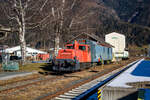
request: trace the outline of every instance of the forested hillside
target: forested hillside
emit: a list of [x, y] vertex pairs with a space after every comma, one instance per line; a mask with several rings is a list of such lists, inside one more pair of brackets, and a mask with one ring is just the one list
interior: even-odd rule
[[[60, 36], [61, 42], [61, 47], [68, 40], [81, 33], [84, 32], [94, 33], [100, 37], [104, 38], [104, 35], [115, 31], [126, 35], [127, 43], [140, 46], [144, 44], [149, 44], [150, 40], [149, 35], [150, 37], [150, 27], [149, 29], [150, 23], [150, 8], [148, 5], [150, 4], [149, 0], [66, 0], [65, 8], [63, 14], [63, 20], [59, 17], [61, 13], [59, 12], [61, 4], [60, 1], [62, 0], [32, 0], [32, 2], [28, 4], [29, 8], [25, 10], [26, 14], [25, 18], [26, 24], [26, 33], [25, 35], [26, 43], [33, 47], [38, 48], [47, 48], [54, 47], [54, 37], [55, 39], [57, 29], [61, 22], [63, 21], [63, 25]], [[12, 27], [15, 31], [12, 33], [8, 35], [8, 38], [0, 42], [0, 44], [6, 44], [10, 46], [14, 46], [19, 44], [19, 38], [17, 30], [15, 30], [18, 26], [17, 27], [16, 22], [13, 21], [13, 17], [9, 17], [12, 16], [11, 11], [14, 9], [11, 9], [12, 4], [5, 2], [8, 0], [3, 0], [1, 1], [0, 2], [0, 24], [8, 27]], [[49, 2], [44, 2], [47, 1]]]
[[103, 0], [103, 1], [107, 7], [109, 7], [113, 9], [117, 12], [117, 14], [122, 21], [123, 19], [123, 21], [137, 24], [141, 25], [148, 26], [150, 27], [150, 19], [149, 21], [150, 17], [150, 0]]

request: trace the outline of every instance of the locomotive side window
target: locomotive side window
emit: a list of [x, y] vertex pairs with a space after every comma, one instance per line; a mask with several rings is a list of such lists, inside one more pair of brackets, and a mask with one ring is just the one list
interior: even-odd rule
[[67, 46], [67, 49], [74, 49], [74, 47], [72, 46]]
[[79, 49], [82, 50], [86, 50], [86, 47], [84, 46], [79, 46]]
[[88, 52], [90, 52], [90, 47], [88, 47]]

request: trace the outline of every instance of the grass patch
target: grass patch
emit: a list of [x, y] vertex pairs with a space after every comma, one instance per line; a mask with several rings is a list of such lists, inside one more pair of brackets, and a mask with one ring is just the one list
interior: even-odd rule
[[30, 63], [32, 64], [27, 64], [23, 66], [19, 66], [19, 70], [20, 69], [19, 71], [39, 71], [42, 72], [40, 71], [45, 71], [46, 67], [48, 70], [48, 67], [52, 67], [48, 65], [50, 64], [44, 63]]

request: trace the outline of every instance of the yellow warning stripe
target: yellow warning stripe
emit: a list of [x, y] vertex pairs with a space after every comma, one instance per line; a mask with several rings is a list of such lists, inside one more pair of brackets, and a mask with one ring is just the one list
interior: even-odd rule
[[96, 94], [99, 94], [97, 95], [101, 94], [101, 92]]
[[98, 95], [101, 91], [102, 90], [98, 90]]
[[103, 90], [98, 90], [97, 94], [98, 96], [97, 95], [98, 100], [101, 100], [102, 92], [101, 91]]
[[102, 97], [101, 96], [101, 95], [102, 94], [98, 95], [98, 98]]
[[98, 98], [98, 100], [103, 100], [100, 98]]

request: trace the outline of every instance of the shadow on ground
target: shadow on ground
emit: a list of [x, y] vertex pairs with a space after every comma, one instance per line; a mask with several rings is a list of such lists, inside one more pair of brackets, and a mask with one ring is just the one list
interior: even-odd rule
[[52, 64], [50, 63], [46, 63], [46, 64], [41, 66], [40, 68], [45, 71], [53, 71], [52, 68]]
[[[54, 72], [52, 68], [52, 64], [50, 63], [46, 63], [46, 64], [41, 66], [40, 69], [44, 70], [43, 71], [39, 71], [40, 74], [45, 75], [59, 75], [58, 73]], [[59, 74], [61, 75], [63, 74]]]
[[130, 94], [126, 96], [119, 99], [117, 100], [137, 100], [138, 96], [138, 91], [135, 92]]
[[72, 73], [74, 72], [61, 72], [57, 71], [59, 72], [53, 71], [52, 67], [54, 66], [50, 63], [46, 63], [48, 64], [42, 65], [40, 68], [44, 71], [39, 71], [40, 74], [45, 75], [55, 75], [62, 76], [63, 75], [65, 77], [77, 77], [79, 76], [75, 76], [71, 75], [73, 76], [67, 75]]
[[100, 71], [93, 70], [88, 71], [91, 72], [98, 73]]

